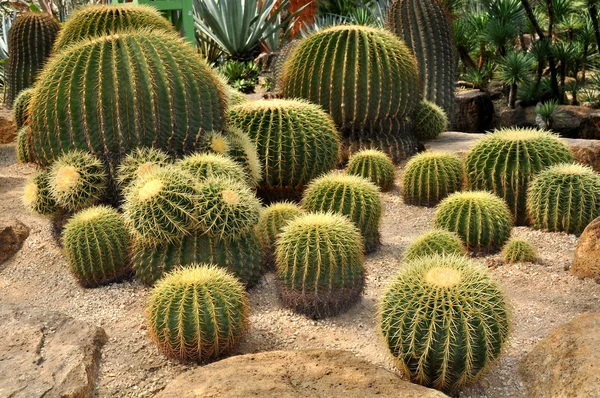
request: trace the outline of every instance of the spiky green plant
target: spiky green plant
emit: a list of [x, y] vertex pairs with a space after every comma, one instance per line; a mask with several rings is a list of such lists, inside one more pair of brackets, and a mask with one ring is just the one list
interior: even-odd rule
[[145, 148], [137, 148], [124, 157], [117, 168], [116, 178], [115, 179], [121, 191], [124, 192], [136, 179], [154, 171], [161, 167], [167, 167], [171, 162], [171, 158], [163, 151], [151, 148]]
[[313, 318], [320, 318], [337, 314], [355, 303], [361, 295], [364, 283], [363, 246], [359, 230], [344, 216], [333, 213], [318, 213], [299, 216], [284, 227], [276, 243], [276, 270], [279, 283], [279, 293], [284, 305]]
[[421, 235], [408, 246], [404, 255], [404, 261], [410, 261], [422, 257], [438, 254], [442, 255], [461, 254], [466, 254], [466, 250], [459, 235], [453, 232], [439, 229], [436, 229]]
[[28, 88], [21, 91], [16, 98], [13, 105], [15, 123], [17, 130], [20, 130], [24, 125], [28, 124], [29, 114], [29, 105], [34, 92], [34, 88]]
[[55, 55], [46, 66], [37, 83], [30, 107], [33, 149], [37, 161], [44, 166], [65, 150], [84, 149], [95, 154], [107, 163], [114, 164], [126, 153], [138, 147], [154, 147], [175, 155], [192, 151], [196, 140], [206, 131], [218, 130], [224, 128], [226, 100], [223, 87], [213, 71], [191, 46], [185, 43], [176, 34], [163, 31], [136, 31], [81, 42]]
[[503, 129], [487, 135], [477, 142], [468, 155], [465, 164], [468, 186], [474, 190], [489, 190], [505, 200], [514, 216], [517, 225], [523, 225], [527, 224], [526, 195], [527, 189], [532, 178], [538, 173], [545, 168], [559, 163], [572, 161], [573, 157], [568, 147], [556, 136], [546, 131], [534, 129]]
[[175, 167], [163, 167], [139, 177], [126, 192], [125, 201], [123, 205], [124, 214], [130, 226], [138, 235], [138, 239], [143, 240], [150, 244], [157, 244], [178, 239], [185, 235], [190, 235], [198, 225], [197, 215], [198, 191], [197, 183], [192, 176]]
[[51, 194], [49, 183], [50, 173], [46, 170], [42, 170], [30, 176], [24, 187], [24, 193], [22, 198], [25, 208], [35, 213], [43, 215], [51, 215], [57, 212], [59, 208]]
[[17, 136], [16, 154], [16, 158], [19, 163], [29, 163], [33, 161], [31, 154], [31, 149], [29, 145], [28, 133], [29, 127], [25, 126], [18, 131]]
[[420, 81], [420, 90], [424, 98], [442, 107], [449, 117], [453, 115], [455, 103], [455, 84], [458, 73], [458, 58], [450, 15], [446, 9], [444, 3], [438, 0], [395, 0], [390, 7], [388, 14], [387, 28], [405, 42], [408, 47], [414, 54], [421, 72]]
[[303, 209], [295, 203], [289, 202], [277, 202], [272, 204], [262, 211], [257, 226], [257, 233], [265, 254], [265, 261], [268, 267], [274, 264], [275, 242], [284, 227], [291, 221], [306, 213]]
[[52, 197], [58, 205], [70, 211], [74, 212], [91, 206], [102, 200], [106, 191], [108, 178], [104, 166], [97, 158], [90, 154], [82, 151], [75, 150], [67, 153], [58, 158], [52, 165], [50, 169], [49, 185]]
[[255, 231], [252, 230], [235, 238], [225, 240], [211, 237], [202, 231], [197, 231], [188, 236], [184, 236], [169, 243], [163, 243], [158, 246], [135, 239], [131, 249], [133, 267], [136, 272], [136, 278], [146, 285], [152, 285], [167, 273], [180, 267], [187, 267], [192, 264], [204, 262], [214, 264], [224, 268], [233, 274], [248, 287], [255, 285], [264, 274], [264, 257], [261, 245]]
[[487, 373], [502, 352], [508, 340], [510, 321], [509, 302], [502, 290], [485, 269], [461, 255], [434, 255], [418, 258], [408, 263], [399, 275], [395, 277], [379, 302], [379, 327], [387, 346], [397, 365], [413, 382], [438, 389], [451, 394], [456, 394], [464, 387], [473, 384]]
[[529, 187], [527, 195], [527, 204], [528, 214], [534, 228], [547, 230], [553, 232], [562, 232], [580, 234], [588, 224], [600, 215], [600, 175], [587, 166], [566, 163], [552, 166], [542, 171], [534, 178]]
[[375, 184], [383, 191], [388, 191], [394, 186], [395, 170], [392, 160], [383, 152], [376, 150], [364, 150], [358, 152], [351, 156], [346, 170], [347, 174], [360, 176], [369, 180]]
[[244, 183], [249, 179], [243, 168], [237, 163], [227, 156], [209, 153], [195, 153], [182, 158], [177, 164], [178, 167], [194, 176], [197, 181], [201, 182], [211, 177], [221, 177], [239, 181]]
[[383, 210], [381, 195], [376, 185], [361, 177], [343, 174], [334, 171], [312, 181], [304, 193], [302, 200], [302, 206], [308, 211], [314, 212], [323, 211], [332, 211], [347, 216], [359, 229], [365, 240], [365, 249], [367, 253], [375, 252], [380, 244], [380, 236], [379, 231]]
[[10, 107], [21, 91], [32, 86], [48, 58], [57, 35], [60, 29], [59, 23], [50, 14], [39, 12], [28, 12], [17, 17], [10, 28], [8, 42], [8, 52], [10, 56], [8, 64], [8, 91], [6, 101], [6, 105]]
[[235, 348], [247, 330], [248, 322], [248, 299], [243, 287], [237, 279], [224, 270], [212, 265], [201, 264], [170, 273], [155, 286], [146, 309], [148, 331], [151, 338], [168, 358], [186, 361], [196, 361], [200, 362], [215, 358], [228, 352]]
[[434, 206], [449, 195], [462, 189], [464, 177], [464, 172], [461, 159], [454, 153], [442, 151], [433, 151], [419, 154], [415, 156], [407, 163], [402, 179], [402, 193], [404, 200], [407, 204], [421, 206]]
[[446, 131], [448, 126], [448, 117], [441, 107], [433, 103], [423, 99], [416, 111], [415, 118], [415, 133], [417, 138], [422, 141], [432, 140], [438, 137], [441, 133]]
[[311, 179], [334, 168], [338, 161], [339, 147], [339, 137], [333, 121], [320, 107], [301, 100], [270, 100], [251, 102], [231, 108], [229, 113], [231, 125], [247, 132], [257, 148], [260, 159], [263, 165], [263, 179], [260, 186], [265, 193], [274, 196], [296, 195]]
[[537, 253], [535, 248], [529, 241], [522, 239], [515, 238], [511, 238], [505, 245], [502, 251], [502, 258], [505, 263], [534, 262], [537, 257]]
[[165, 18], [153, 7], [147, 5], [121, 4], [111, 5], [88, 5], [77, 10], [72, 14], [64, 25], [55, 43], [54, 51], [60, 51], [82, 40], [114, 35], [122, 32], [143, 29], [173, 32], [174, 28], [169, 21]]
[[76, 214], [68, 221], [62, 234], [63, 248], [71, 271], [77, 278], [83, 287], [92, 287], [102, 285], [118, 280], [130, 273], [129, 258], [130, 233], [123, 218], [115, 209], [107, 206], [96, 206], [84, 210]]
[[435, 227], [458, 233], [469, 250], [488, 252], [498, 250], [509, 239], [513, 225], [512, 216], [505, 202], [500, 198], [486, 191], [468, 191], [454, 193], [446, 198], [438, 205], [434, 220]]

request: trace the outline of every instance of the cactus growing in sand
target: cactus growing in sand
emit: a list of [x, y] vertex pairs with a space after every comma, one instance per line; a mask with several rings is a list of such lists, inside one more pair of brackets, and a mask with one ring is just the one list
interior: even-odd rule
[[376, 150], [364, 150], [358, 152], [351, 156], [346, 170], [347, 174], [360, 176], [369, 180], [379, 187], [383, 191], [388, 191], [394, 186], [395, 170], [392, 160], [383, 152]]
[[423, 100], [417, 109], [415, 116], [415, 133], [417, 138], [422, 141], [432, 140], [438, 137], [441, 133], [446, 131], [448, 126], [448, 117], [442, 108], [435, 104], [426, 100]]
[[505, 245], [501, 253], [503, 261], [508, 264], [512, 263], [525, 262], [534, 262], [537, 257], [536, 248], [529, 242], [527, 240], [515, 238], [511, 238]]
[[437, 229], [439, 230], [433, 230], [421, 235], [408, 246], [404, 255], [404, 261], [408, 261], [422, 257], [437, 254], [443, 255], [444, 254], [466, 254], [466, 251], [462, 241], [459, 235], [453, 232]]
[[29, 105], [34, 92], [34, 88], [28, 88], [21, 91], [16, 98], [13, 105], [15, 123], [17, 130], [20, 130], [24, 125], [28, 124], [29, 114]]
[[274, 257], [276, 240], [283, 228], [291, 221], [306, 213], [299, 205], [289, 202], [277, 202], [272, 204], [262, 211], [257, 226], [257, 233], [265, 254], [265, 259], [268, 266], [274, 263]]

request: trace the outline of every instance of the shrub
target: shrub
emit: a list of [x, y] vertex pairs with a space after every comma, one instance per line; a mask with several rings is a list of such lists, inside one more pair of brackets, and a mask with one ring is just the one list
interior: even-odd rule
[[50, 176], [49, 171], [45, 170], [37, 172], [30, 177], [24, 187], [23, 202], [26, 209], [35, 213], [43, 215], [50, 215], [56, 213], [59, 209], [59, 208], [50, 192], [49, 181]]
[[417, 138], [422, 141], [432, 140], [438, 137], [441, 133], [446, 131], [448, 126], [448, 119], [443, 109], [439, 106], [431, 102], [425, 100], [422, 101], [417, 109], [415, 116], [415, 133]]
[[537, 255], [536, 250], [534, 246], [526, 240], [515, 238], [511, 238], [504, 247], [502, 251], [502, 258], [505, 263], [532, 262], [536, 261]]
[[432, 230], [420, 236], [407, 247], [404, 257], [404, 261], [408, 261], [427, 256], [438, 254], [443, 255], [462, 254], [466, 254], [466, 250], [460, 237], [458, 234], [444, 230]]
[[356, 153], [350, 157], [349, 163], [346, 172], [351, 175], [356, 175], [368, 179], [384, 191], [390, 190], [394, 186], [395, 170], [392, 160], [387, 155], [380, 151], [376, 150], [364, 150]]
[[244, 94], [253, 93], [255, 88], [258, 84], [258, 80], [260, 72], [256, 64], [252, 61], [245, 62], [232, 60], [222, 64], [219, 70], [227, 80], [228, 84], [234, 89]]
[[277, 202], [272, 204], [262, 211], [257, 226], [257, 232], [264, 252], [267, 265], [274, 264], [274, 257], [276, 240], [283, 228], [291, 221], [306, 213], [301, 207], [291, 202]]

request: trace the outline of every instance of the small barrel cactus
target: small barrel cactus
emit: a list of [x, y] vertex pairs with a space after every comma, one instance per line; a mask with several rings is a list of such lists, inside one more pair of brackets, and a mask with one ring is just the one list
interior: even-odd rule
[[76, 214], [68, 221], [62, 234], [63, 247], [72, 273], [76, 276], [82, 286], [91, 287], [102, 285], [118, 280], [130, 272], [129, 257], [130, 233], [121, 214], [111, 207], [103, 206], [96, 206], [84, 210]]
[[506, 201], [514, 216], [517, 225], [523, 225], [527, 224], [526, 195], [527, 189], [532, 178], [546, 167], [565, 162], [571, 162], [573, 158], [569, 149], [558, 137], [546, 131], [534, 129], [504, 129], [485, 136], [473, 147], [467, 157], [465, 164], [467, 176], [467, 185], [474, 190], [489, 190]]
[[420, 236], [407, 247], [404, 257], [404, 261], [410, 261], [422, 257], [437, 254], [443, 255], [462, 254], [466, 254], [466, 250], [459, 235], [453, 232], [442, 230], [432, 230]]
[[138, 178], [127, 191], [123, 208], [125, 216], [129, 224], [141, 240], [156, 244], [177, 239], [184, 235], [189, 235], [198, 225], [196, 205], [198, 200], [197, 183], [192, 176], [172, 166], [159, 169]]
[[230, 108], [230, 123], [235, 127], [247, 132], [257, 148], [260, 159], [263, 165], [263, 179], [260, 186], [267, 196], [296, 196], [311, 179], [334, 168], [338, 162], [339, 148], [339, 136], [332, 119], [319, 106], [298, 100], [270, 100], [268, 101], [255, 101]]
[[116, 180], [121, 192], [124, 192], [138, 177], [142, 177], [157, 170], [158, 168], [168, 166], [171, 162], [170, 157], [163, 151], [151, 148], [136, 148], [121, 161], [117, 169]]
[[515, 238], [511, 238], [506, 244], [503, 249], [501, 254], [504, 262], [509, 264], [513, 263], [524, 262], [534, 262], [537, 257], [537, 253], [535, 247], [529, 242], [527, 240]]
[[201, 182], [211, 177], [222, 177], [243, 182], [247, 182], [247, 177], [242, 167], [237, 163], [228, 157], [223, 155], [208, 153], [197, 153], [186, 156], [177, 163], [178, 167], [194, 176], [197, 181]]
[[34, 92], [34, 88], [28, 88], [21, 91], [16, 98], [13, 105], [15, 123], [17, 130], [19, 130], [28, 123], [29, 115], [29, 105]]
[[432, 140], [438, 137], [441, 133], [446, 131], [448, 126], [448, 119], [443, 109], [439, 106], [431, 102], [425, 100], [422, 101], [417, 109], [415, 116], [415, 133], [417, 138], [422, 141]]
[[369, 180], [379, 187], [383, 191], [388, 191], [394, 186], [395, 170], [392, 160], [383, 152], [376, 150], [364, 150], [358, 152], [351, 156], [346, 170], [347, 174], [360, 176]]
[[463, 255], [433, 255], [415, 259], [407, 264], [401, 273], [395, 277], [379, 302], [379, 321], [380, 329], [389, 350], [399, 367], [413, 382], [454, 394], [466, 386], [471, 385], [484, 375], [499, 356], [508, 341], [510, 316], [508, 300], [502, 290], [485, 269], [475, 264]]
[[57, 212], [59, 208], [51, 193], [49, 182], [50, 175], [49, 171], [40, 171], [30, 176], [24, 187], [24, 192], [22, 200], [24, 205], [28, 210], [41, 215], [51, 215]]
[[352, 305], [359, 299], [363, 289], [365, 273], [363, 265], [363, 245], [359, 230], [344, 216], [332, 213], [303, 214], [285, 226], [276, 243], [276, 271], [279, 284], [280, 297], [285, 305], [310, 317], [319, 318], [335, 315]]
[[493, 194], [483, 191], [470, 191], [452, 194], [440, 203], [435, 214], [435, 227], [456, 232], [470, 250], [487, 252], [499, 249], [509, 239], [513, 225], [512, 216], [505, 202]]
[[575, 164], [559, 164], [544, 170], [537, 175], [530, 184], [527, 196], [527, 208], [533, 227], [554, 232], [563, 232], [577, 234], [582, 233], [586, 226], [600, 215], [600, 176], [589, 167]]
[[49, 184], [52, 196], [58, 205], [72, 212], [80, 210], [93, 205], [102, 200], [107, 188], [108, 177], [103, 165], [97, 158], [90, 154], [82, 151], [70, 151], [59, 158], [54, 162], [50, 170]]
[[422, 153], [415, 156], [407, 163], [402, 179], [402, 193], [404, 200], [407, 204], [421, 206], [434, 206], [449, 195], [462, 189], [464, 177], [463, 165], [461, 160], [457, 155], [450, 152], [439, 152], [435, 151]]
[[383, 210], [381, 195], [377, 186], [362, 177], [347, 175], [336, 172], [331, 172], [311, 182], [304, 194], [301, 205], [308, 211], [315, 212], [321, 211], [325, 212], [332, 211], [347, 216], [360, 230], [365, 240], [365, 247], [366, 253], [374, 252], [380, 246], [380, 236], [379, 231]]
[[246, 332], [248, 324], [248, 299], [243, 287], [238, 280], [224, 270], [212, 265], [198, 265], [172, 272], [156, 284], [146, 310], [148, 331], [151, 338], [168, 358], [178, 360], [203, 362], [227, 353], [234, 349]]
[[16, 156], [17, 162], [22, 163], [29, 163], [33, 161], [31, 157], [31, 149], [29, 145], [29, 141], [28, 134], [29, 126], [24, 126], [18, 131], [17, 135]]
[[275, 243], [277, 238], [281, 232], [283, 227], [296, 218], [306, 213], [300, 206], [290, 202], [277, 202], [272, 204], [262, 211], [257, 226], [257, 232], [265, 254], [265, 259], [268, 267], [274, 264]]

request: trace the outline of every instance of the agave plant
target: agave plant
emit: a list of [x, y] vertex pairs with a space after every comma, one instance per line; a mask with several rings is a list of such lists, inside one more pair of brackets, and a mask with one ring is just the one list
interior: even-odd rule
[[564, 112], [561, 105], [555, 100], [551, 100], [537, 105], [535, 110], [536, 114], [536, 121], [540, 128], [552, 129], [556, 121], [561, 120], [564, 116]]
[[508, 105], [514, 109], [517, 95], [518, 86], [528, 81], [530, 76], [530, 70], [533, 64], [533, 60], [530, 55], [520, 52], [510, 52], [500, 60], [499, 71], [500, 79], [506, 84], [510, 86]]

